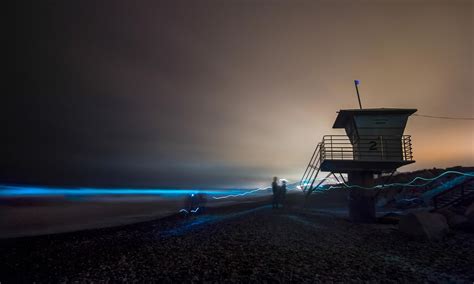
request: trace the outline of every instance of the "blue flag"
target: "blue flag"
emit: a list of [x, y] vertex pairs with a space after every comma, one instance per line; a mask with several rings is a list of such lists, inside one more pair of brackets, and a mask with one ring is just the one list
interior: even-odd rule
[[360, 81], [358, 80], [354, 80], [355, 84], [355, 85], [359, 85], [360, 83]]

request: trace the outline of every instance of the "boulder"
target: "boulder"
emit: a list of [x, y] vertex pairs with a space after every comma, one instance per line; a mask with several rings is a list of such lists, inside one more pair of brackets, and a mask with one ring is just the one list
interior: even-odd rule
[[448, 225], [452, 228], [457, 228], [462, 227], [469, 222], [469, 219], [465, 216], [457, 214], [455, 214], [447, 218]]
[[378, 218], [377, 219], [377, 223], [384, 224], [399, 224], [400, 219], [401, 215], [396, 213], [390, 212]]
[[474, 202], [466, 209], [465, 214], [464, 214], [467, 220], [467, 221], [461, 224], [457, 225], [457, 229], [458, 228], [464, 231], [474, 233]]
[[396, 201], [396, 206], [398, 209], [402, 209], [417, 208], [425, 205], [423, 199], [415, 197], [416, 198], [408, 198], [400, 199]]
[[388, 201], [388, 199], [384, 197], [380, 197], [382, 198], [377, 199], [376, 203], [376, 207], [383, 207], [387, 205]]
[[457, 214], [455, 213], [454, 212], [447, 208], [443, 208], [443, 209], [437, 211], [437, 213], [438, 213], [444, 216], [447, 220], [453, 216]]
[[404, 216], [400, 219], [399, 226], [399, 230], [404, 233], [410, 236], [417, 238], [422, 238], [430, 240], [441, 240], [449, 231], [449, 227], [446, 218], [442, 214], [423, 211], [424, 212], [418, 212], [410, 213]]
[[468, 222], [469, 220], [466, 216], [458, 214], [448, 209], [444, 209], [437, 212], [441, 214], [446, 218], [448, 224], [451, 228], [455, 228], [464, 223]]

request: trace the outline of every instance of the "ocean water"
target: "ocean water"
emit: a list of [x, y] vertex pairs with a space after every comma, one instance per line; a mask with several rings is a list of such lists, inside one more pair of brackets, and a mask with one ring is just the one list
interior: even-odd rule
[[270, 188], [247, 189], [208, 189], [204, 188], [182, 189], [143, 188], [86, 188], [82, 187], [78, 188], [49, 187], [35, 186], [6, 185], [0, 185], [0, 199], [5, 198], [25, 197], [34, 198], [40, 198], [63, 197], [69, 200], [90, 200], [113, 201], [148, 201], [164, 199], [181, 199], [191, 195], [200, 194], [205, 196], [210, 200], [219, 200], [253, 196], [262, 196], [271, 194]]

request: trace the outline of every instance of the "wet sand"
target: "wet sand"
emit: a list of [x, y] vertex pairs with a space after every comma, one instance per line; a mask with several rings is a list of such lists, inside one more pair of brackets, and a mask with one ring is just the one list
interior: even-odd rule
[[[88, 229], [100, 228], [131, 224], [145, 221], [154, 220], [175, 214], [184, 206], [184, 197], [167, 198], [144, 196], [111, 196], [89, 197], [34, 197], [26, 197], [0, 198], [0, 238], [7, 238], [29, 236], [78, 231]], [[238, 203], [257, 202], [262, 199], [269, 199], [268, 195], [258, 197], [243, 197], [218, 200], [209, 200], [207, 206], [212, 207], [226, 206]]]
[[49, 197], [47, 198], [12, 198], [8, 200], [4, 198], [0, 206], [0, 238], [6, 238], [48, 234], [122, 225], [160, 218], [166, 216], [176, 213], [184, 202], [177, 200], [156, 200], [151, 199], [135, 200], [125, 202], [101, 200], [70, 200], [59, 197]]
[[123, 226], [52, 235], [0, 240], [0, 259], [3, 264], [1, 282], [219, 282], [396, 282], [413, 283], [429, 281], [471, 283], [474, 279], [474, 248], [473, 235], [459, 232], [448, 236], [447, 240], [436, 243], [410, 240], [398, 232], [395, 225], [367, 224], [352, 224], [343, 218], [309, 209], [303, 209], [297, 204], [292, 208], [274, 210], [266, 201], [209, 209], [208, 213], [191, 219], [183, 219], [175, 215], [158, 220]]

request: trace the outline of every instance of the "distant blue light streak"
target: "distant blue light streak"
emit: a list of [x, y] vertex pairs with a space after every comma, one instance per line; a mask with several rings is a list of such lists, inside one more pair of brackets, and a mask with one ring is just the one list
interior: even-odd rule
[[[415, 177], [412, 181], [405, 183], [394, 183], [382, 185], [377, 185], [370, 187], [366, 187], [358, 185], [349, 185], [344, 182], [343, 182], [338, 185], [342, 184], [347, 188], [372, 189], [400, 186], [422, 187], [427, 185], [432, 182], [446, 175], [450, 174], [454, 174], [471, 177], [474, 177], [474, 172], [462, 173], [464, 172], [454, 171], [447, 171], [435, 177], [431, 178]], [[414, 183], [419, 180], [427, 181], [426, 182], [421, 184], [414, 184]], [[339, 186], [330, 186], [327, 190], [338, 187]]]
[[[246, 191], [242, 193], [234, 194], [230, 194], [222, 196], [213, 196], [213, 199], [218, 199], [216, 200], [229, 198], [236, 197], [240, 197], [258, 192], [263, 191], [268, 191], [273, 188], [269, 187], [262, 187], [252, 190]], [[280, 183], [284, 181], [288, 183], [288, 180], [286, 179], [280, 179]], [[287, 190], [292, 190], [295, 188], [292, 188], [288, 187]]]
[[[446, 175], [450, 174], [454, 174], [471, 177], [474, 177], [474, 172], [465, 173], [457, 171], [447, 171], [437, 176], [432, 178], [416, 177], [409, 182], [405, 183], [394, 183], [381, 185], [377, 185], [370, 187], [366, 187], [358, 185], [348, 185], [347, 183], [343, 182], [338, 183], [325, 188], [322, 182], [318, 187], [318, 191], [325, 191], [340, 187], [342, 185], [348, 188], [373, 189], [400, 186], [422, 187], [427, 185], [432, 182]], [[261, 188], [239, 194], [228, 195], [216, 197], [212, 197], [215, 199], [221, 199], [233, 197], [238, 197], [247, 195], [259, 191], [272, 189], [269, 187], [266, 188]], [[319, 177], [315, 180], [324, 182], [329, 181], [336, 181], [333, 177], [319, 178]], [[309, 181], [303, 181], [303, 186], [310, 185]], [[427, 182], [420, 184], [413, 184], [418, 181], [421, 180]], [[299, 186], [296, 186], [296, 189], [303, 189]], [[287, 189], [292, 191], [292, 188]]]
[[271, 189], [271, 187], [266, 187], [264, 188], [260, 188], [248, 191], [241, 193], [236, 194], [232, 194], [221, 196], [215, 197], [217, 196], [213, 196], [213, 199], [224, 199], [234, 197], [239, 197], [254, 193], [259, 191], [263, 191]]
[[[334, 182], [338, 184], [339, 184], [339, 181], [332, 177], [328, 177], [322, 178], [318, 177], [314, 180], [317, 181], [329, 181]], [[296, 186], [296, 188], [302, 190], [303, 188], [304, 187], [309, 186], [313, 183], [309, 180], [304, 180], [303, 179], [301, 187], [300, 185]], [[322, 183], [321, 185], [318, 187], [322, 187]]]

